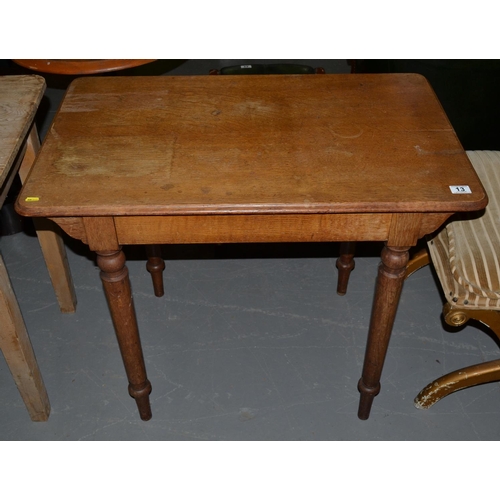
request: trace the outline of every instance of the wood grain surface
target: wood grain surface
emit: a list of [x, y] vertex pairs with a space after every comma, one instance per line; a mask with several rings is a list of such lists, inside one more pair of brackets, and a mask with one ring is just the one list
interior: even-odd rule
[[[49, 132], [33, 171], [22, 192], [17, 208], [24, 216], [75, 216], [320, 213], [429, 212], [456, 212], [483, 208], [487, 201], [484, 191], [432, 89], [422, 76], [411, 74], [360, 75], [284, 75], [246, 76], [118, 77], [80, 78], [73, 82]], [[472, 194], [451, 194], [450, 185], [469, 185]]]
[[15, 76], [0, 76], [0, 189], [2, 187], [20, 150], [23, 145], [46, 87], [45, 80], [39, 76], [17, 75]]

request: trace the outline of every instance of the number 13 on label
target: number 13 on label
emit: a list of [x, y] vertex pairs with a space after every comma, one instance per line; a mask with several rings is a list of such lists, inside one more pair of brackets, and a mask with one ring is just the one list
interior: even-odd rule
[[458, 185], [454, 186], [449, 186], [452, 193], [455, 194], [471, 194], [472, 192], [469, 186], [467, 185]]

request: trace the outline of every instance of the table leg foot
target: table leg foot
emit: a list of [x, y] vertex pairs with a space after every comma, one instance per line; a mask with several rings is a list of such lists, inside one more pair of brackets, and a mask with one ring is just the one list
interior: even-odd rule
[[362, 376], [358, 384], [358, 388], [360, 392], [360, 401], [358, 413], [358, 417], [363, 420], [368, 419], [374, 397], [380, 392], [380, 380], [394, 321], [405, 276], [409, 255], [409, 247], [391, 247], [385, 246], [382, 252], [378, 273], [377, 282], [366, 349]]
[[338, 274], [337, 295], [345, 295], [347, 290], [348, 283], [351, 271], [354, 269], [355, 265], [354, 258], [355, 246], [355, 242], [342, 242], [340, 246], [340, 255], [336, 262], [336, 266], [338, 270]]
[[370, 388], [365, 386], [361, 378], [358, 383], [358, 389], [360, 393], [360, 398], [358, 410], [358, 418], [362, 420], [367, 420], [369, 417], [373, 401], [375, 397], [380, 391], [380, 384], [374, 388]]
[[151, 385], [147, 377], [141, 344], [133, 302], [127, 268], [125, 264], [125, 255], [121, 250], [106, 252], [97, 252], [97, 262], [101, 272], [101, 277], [108, 302], [117, 338], [129, 383], [129, 394], [135, 399], [142, 420], [149, 420], [151, 416], [149, 397], [151, 390]]
[[161, 256], [161, 245], [146, 245], [146, 249], [148, 260], [146, 265], [147, 271], [151, 274], [155, 296], [160, 297], [164, 295], [163, 274], [165, 267], [165, 263]]
[[151, 419], [152, 415], [149, 397], [152, 388], [150, 383], [147, 379], [146, 382], [140, 386], [135, 386], [129, 383], [129, 392], [130, 396], [134, 398], [136, 402], [140, 417], [142, 420], [147, 421]]

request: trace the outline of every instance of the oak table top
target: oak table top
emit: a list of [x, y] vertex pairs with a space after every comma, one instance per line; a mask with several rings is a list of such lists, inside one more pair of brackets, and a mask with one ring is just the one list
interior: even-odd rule
[[136, 401], [142, 420], [151, 418], [150, 393], [122, 244], [149, 244], [147, 270], [152, 274], [156, 296], [161, 296], [163, 262], [158, 245], [168, 243], [206, 243], [340, 241], [338, 292], [344, 294], [353, 265], [354, 241], [385, 241], [381, 257], [363, 370], [357, 389], [361, 392], [358, 417], [365, 420], [380, 389], [380, 380], [411, 248], [420, 238], [434, 231], [454, 213], [484, 209], [488, 197], [431, 87], [422, 76], [411, 74], [374, 75], [276, 75], [163, 77], [106, 77], [77, 79], [70, 85], [16, 206], [22, 215], [51, 218], [69, 234], [88, 244], [95, 252], [129, 382], [129, 393]]
[[[121, 77], [79, 78], [71, 85], [43, 146], [41, 155], [17, 206], [23, 215], [54, 216], [210, 214], [344, 213], [367, 212], [453, 212], [482, 208], [486, 196], [476, 175], [435, 95], [425, 79], [421, 75], [399, 74], [395, 75], [301, 75], [157, 77]], [[451, 185], [469, 185], [472, 194], [455, 195], [449, 190]]]

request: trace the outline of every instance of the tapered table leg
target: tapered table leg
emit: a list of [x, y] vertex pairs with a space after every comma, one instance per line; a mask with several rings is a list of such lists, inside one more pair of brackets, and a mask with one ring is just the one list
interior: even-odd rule
[[148, 259], [146, 266], [147, 270], [152, 276], [153, 285], [155, 296], [160, 297], [164, 295], [163, 272], [165, 268], [165, 264], [163, 259], [161, 256], [161, 245], [146, 245], [146, 251]]
[[346, 292], [351, 271], [354, 269], [355, 265], [354, 258], [355, 246], [355, 242], [342, 242], [340, 246], [340, 255], [336, 262], [336, 266], [338, 270], [338, 280], [337, 291], [338, 295], [345, 295]]
[[97, 252], [97, 262], [101, 272], [101, 279], [103, 283], [120, 349], [129, 383], [129, 394], [136, 400], [141, 420], [149, 420], [152, 416], [149, 398], [151, 390], [151, 385], [147, 377], [130, 285], [128, 270], [125, 264], [125, 256], [122, 250], [110, 252]]
[[368, 419], [374, 397], [380, 392], [380, 380], [400, 296], [409, 258], [408, 247], [389, 247], [385, 246], [382, 252], [379, 268], [370, 326], [365, 354], [362, 376], [358, 384], [358, 388], [360, 392], [360, 400], [358, 412], [358, 417], [363, 420]]

